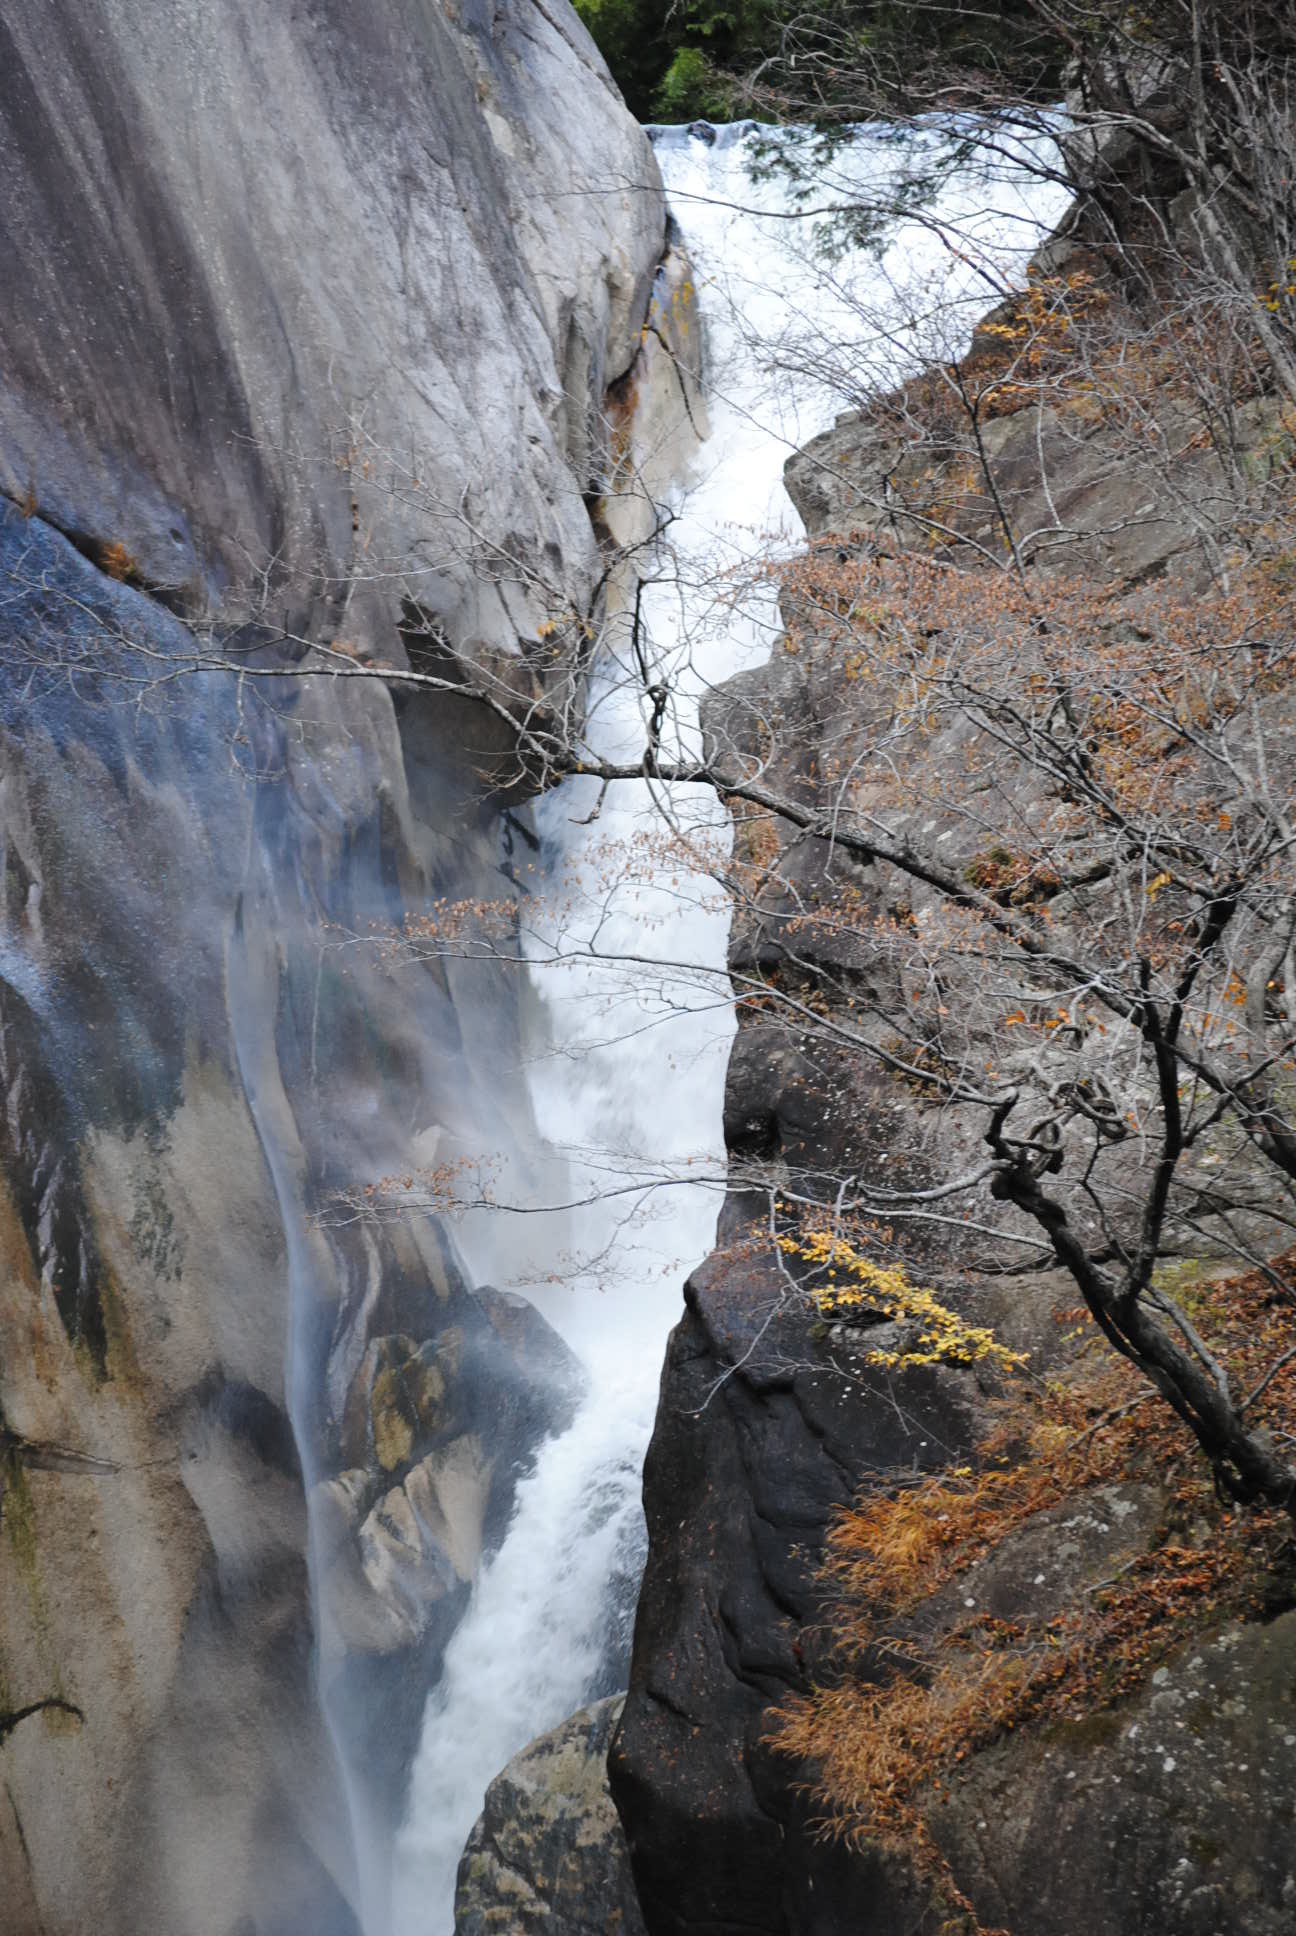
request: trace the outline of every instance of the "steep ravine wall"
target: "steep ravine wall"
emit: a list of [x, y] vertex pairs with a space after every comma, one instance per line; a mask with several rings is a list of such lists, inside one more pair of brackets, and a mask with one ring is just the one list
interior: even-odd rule
[[[1290, 1827], [1296, 1812], [1296, 1623], [1287, 1579], [1258, 1618], [1237, 1625], [1212, 1614], [1134, 1692], [978, 1751], [925, 1805], [927, 1826], [966, 1900], [960, 1907], [904, 1856], [818, 1836], [813, 1768], [778, 1756], [770, 1744], [773, 1708], [844, 1671], [826, 1628], [821, 1566], [833, 1517], [871, 1487], [960, 1466], [988, 1427], [990, 1389], [974, 1368], [874, 1368], [849, 1332], [787, 1299], [779, 1270], [742, 1241], [768, 1224], [768, 1198], [731, 1190], [714, 1254], [686, 1287], [686, 1311], [669, 1344], [644, 1486], [649, 1539], [628, 1696], [607, 1764], [649, 1936], [874, 1936], [993, 1928], [1021, 1936], [1204, 1936], [1225, 1930], [1275, 1936], [1295, 1913]], [[1059, 512], [1069, 539], [1054, 568], [1126, 596], [1134, 619], [1140, 587], [1161, 580], [1191, 598], [1207, 582], [1198, 507], [1220, 492], [1220, 461], [1204, 441], [1184, 444], [1172, 466], [1134, 461], [1116, 423], [1092, 413], [1077, 432], [1060, 387], [1056, 410], [1004, 413], [986, 431], [995, 489], [1025, 529], [1046, 528]], [[893, 1176], [930, 1133], [906, 1087], [847, 1062], [828, 1038], [749, 1013], [729, 1059], [725, 1130], [730, 1155], [773, 1176]], [[763, 783], [796, 799], [814, 799], [818, 771], [853, 771], [852, 707], [869, 708], [843, 679], [825, 607], [796, 611], [796, 645], [711, 695], [703, 718], [713, 747], [760, 757]], [[1146, 1555], [1163, 1505], [1154, 1482], [1083, 1492], [981, 1565], [968, 1589], [994, 1618], [1046, 1618]], [[879, 430], [879, 417], [851, 416], [788, 461], [787, 485], [812, 537], [864, 558], [899, 541], [887, 490], [951, 492], [958, 462]], [[789, 909], [851, 885], [859, 946], [849, 963], [885, 1014], [894, 959], [869, 946], [870, 922], [915, 918], [917, 890], [787, 830], [781, 855]], [[1060, 1272], [1016, 1276], [977, 1308], [1043, 1377], [1063, 1368], [1063, 1314], [1076, 1295]], [[748, 906], [730, 943], [733, 968], [774, 970], [783, 958], [777, 919], [765, 927]], [[903, 772], [897, 836], [942, 828], [939, 788]], [[1278, 408], [1264, 393], [1239, 412], [1240, 451], [1263, 450]], [[996, 516], [987, 492], [965, 487], [962, 529], [985, 540]], [[1171, 442], [1177, 403], [1150, 393], [1151, 442]], [[969, 835], [949, 820], [946, 858], [970, 859]], [[800, 934], [794, 948], [799, 965], [834, 944]], [[1290, 691], [1276, 688], [1270, 718], [1290, 729]], [[1076, 243], [1060, 235], [1048, 255], [1063, 270]], [[928, 774], [964, 750], [954, 730]]]
[[5, 863], [0, 1381], [0, 1921], [15, 1936], [141, 1931], [340, 1936], [381, 1920], [384, 1861], [426, 1689], [482, 1548], [501, 1529], [518, 1463], [570, 1407], [572, 1366], [554, 1336], [518, 1302], [470, 1285], [438, 1226], [329, 1216], [333, 1192], [461, 1152], [527, 1144], [516, 988], [504, 978], [392, 960], [363, 941], [439, 896], [507, 894], [511, 830], [482, 773], [490, 748], [461, 710], [376, 683], [152, 676], [231, 624], [263, 667], [330, 639], [399, 666], [410, 605], [441, 648], [517, 654], [555, 602], [588, 599], [602, 567], [584, 496], [598, 481], [604, 390], [630, 365], [665, 223], [653, 157], [567, 6], [445, 7], [412, 0], [280, 9], [161, 0], [84, 1], [0, 17], [3, 254], [14, 270], [0, 317], [0, 835]]

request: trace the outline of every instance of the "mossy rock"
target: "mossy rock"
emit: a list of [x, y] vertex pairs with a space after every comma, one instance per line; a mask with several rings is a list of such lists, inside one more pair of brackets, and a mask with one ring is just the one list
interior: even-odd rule
[[344, 1413], [343, 1454], [349, 1464], [378, 1467], [385, 1473], [393, 1473], [415, 1460], [452, 1423], [447, 1415], [447, 1376], [439, 1347], [398, 1334], [378, 1338], [369, 1345], [353, 1382]]

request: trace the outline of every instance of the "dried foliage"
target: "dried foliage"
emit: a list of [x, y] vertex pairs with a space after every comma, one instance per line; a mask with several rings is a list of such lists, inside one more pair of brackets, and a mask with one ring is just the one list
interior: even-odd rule
[[[1137, 1380], [1089, 1347], [1048, 1385], [1014, 1383], [972, 1465], [865, 1494], [832, 1528], [825, 1571], [830, 1597], [827, 1671], [818, 1686], [771, 1715], [770, 1742], [781, 1755], [806, 1763], [824, 1834], [886, 1844], [918, 1858], [948, 1897], [967, 1910], [932, 1841], [923, 1817], [975, 1752], [1022, 1729], [1047, 1730], [1085, 1724], [1145, 1684], [1150, 1671], [1192, 1632], [1233, 1617], [1253, 1617], [1286, 1602], [1296, 1584], [1289, 1522], [1279, 1511], [1242, 1515], [1221, 1498]], [[1079, 1571], [1060, 1600], [1050, 1596], [1040, 1611], [999, 1618], [981, 1609], [989, 1582], [1033, 1533], [1054, 1542], [1060, 1514], [1111, 1510], [1099, 1488], [1130, 1486], [1155, 1489], [1160, 1502], [1152, 1535], [1109, 1577], [1087, 1581]], [[1288, 1334], [1287, 1311], [1263, 1273], [1196, 1286], [1202, 1325], [1256, 1385], [1252, 1403], [1269, 1432], [1290, 1439], [1296, 1426], [1296, 1354], [1268, 1373]]]

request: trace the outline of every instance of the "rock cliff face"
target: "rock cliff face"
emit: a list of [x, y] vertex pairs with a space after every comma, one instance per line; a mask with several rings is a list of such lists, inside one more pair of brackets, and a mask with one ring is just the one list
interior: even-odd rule
[[568, 9], [444, 7], [421, 0], [379, 0], [359, 16], [331, 0], [272, 17], [249, 4], [215, 10], [180, 0], [84, 0], [40, 20], [9, 9], [3, 32], [6, 259], [22, 265], [0, 331], [4, 360], [3, 489], [62, 530], [126, 554], [140, 578], [186, 604], [254, 607], [264, 573], [271, 572], [275, 622], [287, 607], [321, 626], [347, 601], [349, 629], [386, 649], [393, 590], [382, 574], [407, 573], [454, 641], [490, 625], [507, 593], [472, 565], [464, 526], [432, 515], [465, 510], [484, 547], [508, 543], [533, 567], [574, 573], [594, 560], [580, 493], [594, 472], [602, 391], [629, 363], [665, 225], [655, 167], [588, 38]]
[[603, 389], [630, 365], [665, 223], [652, 155], [567, 6], [205, 6], [177, 0], [82, 0], [42, 15], [10, 7], [0, 22], [1, 229], [12, 285], [0, 319], [0, 840], [4, 877], [0, 1246], [0, 1902], [14, 1935], [148, 1930], [338, 1935], [381, 1913], [383, 1859], [429, 1677], [530, 1450], [569, 1413], [575, 1372], [559, 1343], [526, 1306], [471, 1284], [439, 1225], [360, 1215], [339, 1193], [463, 1153], [526, 1144], [517, 991], [504, 977], [388, 958], [372, 941], [435, 896], [507, 896], [514, 826], [482, 776], [490, 737], [450, 705], [371, 682], [163, 674], [200, 644], [247, 651], [249, 668], [313, 667], [317, 642], [401, 666], [409, 649], [524, 656], [542, 613], [589, 596], [602, 566], [583, 498], [598, 479]]
[[[1150, 1929], [1186, 1936], [1227, 1927], [1264, 1936], [1290, 1918], [1296, 1882], [1271, 1820], [1287, 1823], [1293, 1809], [1293, 1615], [1242, 1627], [1204, 1619], [1200, 1633], [1129, 1698], [1034, 1737], [1001, 1740], [932, 1802], [925, 1819], [966, 1900], [956, 1907], [894, 1855], [817, 1840], [801, 1785], [814, 1771], [777, 1757], [768, 1743], [771, 1709], [841, 1669], [824, 1634], [820, 1567], [833, 1514], [888, 1473], [922, 1474], [961, 1463], [986, 1429], [986, 1396], [975, 1371], [924, 1367], [882, 1376], [852, 1351], [849, 1332], [788, 1301], [780, 1272], [742, 1247], [769, 1204], [731, 1192], [715, 1254], [686, 1287], [686, 1314], [671, 1340], [644, 1487], [650, 1539], [627, 1704], [608, 1764], [650, 1936], [839, 1936], [946, 1929], [1001, 1926], [1020, 1936], [1073, 1936]], [[848, 418], [789, 462], [786, 480], [810, 532], [850, 556], [938, 548], [896, 512], [939, 507], [944, 531], [995, 543], [1002, 504], [1018, 529], [1052, 534], [1030, 560], [1036, 573], [1086, 574], [1129, 599], [1121, 616], [1135, 621], [1140, 588], [1161, 576], [1189, 596], [1205, 581], [1204, 505], [1221, 499], [1224, 467], [1203, 441], [1186, 438], [1175, 399], [1151, 396], [1149, 444], [1174, 450], [1173, 460], [1132, 457], [1112, 413], [1070, 411], [1061, 387], [1054, 408], [1006, 413], [986, 426], [987, 490], [949, 439], [887, 435], [883, 419]], [[840, 1053], [759, 1017], [742, 1025], [729, 1066], [725, 1136], [733, 1156], [767, 1162], [775, 1176], [895, 1175], [921, 1143], [912, 1100], [896, 1082], [845, 1068]], [[710, 698], [704, 722], [713, 748], [761, 753], [764, 784], [802, 802], [814, 799], [818, 770], [852, 773], [851, 695], [821, 644], [831, 627], [798, 611], [795, 646]], [[1006, 1547], [968, 1589], [994, 1616], [1044, 1618], [1056, 1594], [1089, 1592], [1146, 1553], [1160, 1505], [1153, 1489], [1082, 1499], [1073, 1513]], [[836, 853], [834, 887], [859, 896], [858, 946], [797, 935], [796, 968], [824, 952], [885, 1013], [894, 995], [867, 943], [870, 920], [911, 919], [922, 903], [910, 881], [903, 909], [888, 904], [886, 883]], [[1074, 1298], [1050, 1276], [1024, 1277], [986, 1314], [1013, 1348], [1030, 1348], [1037, 1373], [1056, 1369], [1056, 1307]], [[781, 858], [788, 908], [812, 906], [826, 878], [824, 844], [788, 833]], [[937, 737], [930, 767], [904, 793], [894, 826], [940, 830], [940, 765], [964, 749]], [[777, 924], [746, 918], [735, 929], [730, 962], [746, 971], [780, 965]], [[1238, 410], [1239, 475], [1272, 436], [1278, 405], [1266, 393]], [[1083, 237], [1054, 244], [1053, 267], [1084, 266]], [[966, 858], [951, 827], [946, 857]]]

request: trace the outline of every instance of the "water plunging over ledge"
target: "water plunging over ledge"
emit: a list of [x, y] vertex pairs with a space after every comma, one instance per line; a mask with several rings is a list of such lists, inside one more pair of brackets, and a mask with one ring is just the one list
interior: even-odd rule
[[[496, 1251], [479, 1223], [465, 1241], [479, 1279], [517, 1283], [576, 1349], [590, 1373], [589, 1396], [569, 1431], [545, 1445], [522, 1484], [506, 1538], [481, 1575], [428, 1704], [395, 1866], [392, 1936], [448, 1936], [458, 1858], [489, 1781], [520, 1747], [623, 1679], [644, 1534], [638, 1492], [667, 1333], [681, 1311], [680, 1285], [712, 1245], [723, 1184], [722, 1100], [732, 1018], [726, 996], [727, 918], [711, 878], [673, 853], [653, 877], [642, 859], [666, 823], [644, 780], [599, 787], [582, 776], [548, 794], [536, 805], [537, 870], [562, 912], [540, 917], [530, 940], [531, 975], [546, 1039], [529, 1073], [536, 1119], [558, 1152], [571, 1210], [512, 1229]], [[760, 560], [797, 544], [801, 526], [782, 488], [782, 463], [852, 400], [921, 361], [960, 354], [998, 284], [1021, 282], [1030, 252], [1062, 212], [1066, 196], [1020, 169], [951, 172], [916, 219], [896, 221], [881, 254], [825, 258], [786, 178], [752, 178], [752, 127], [654, 130], [667, 195], [691, 258], [706, 332], [704, 386], [711, 433], [674, 491], [675, 521], [646, 573], [642, 610], [657, 680], [667, 679], [676, 697], [663, 727], [663, 754], [696, 749], [702, 693], [765, 657], [780, 633], [774, 590], [760, 577]], [[918, 136], [867, 130], [827, 168], [815, 204], [886, 198], [900, 169], [949, 149], [950, 130], [936, 125]], [[589, 740], [603, 753], [637, 760], [645, 744], [644, 681], [627, 675], [622, 636], [591, 679]], [[665, 803], [678, 831], [704, 853], [724, 848], [729, 830], [710, 790], [678, 786]], [[961, 254], [954, 256], [941, 230], [956, 223]], [[536, 1289], [548, 1270], [562, 1281]]]

